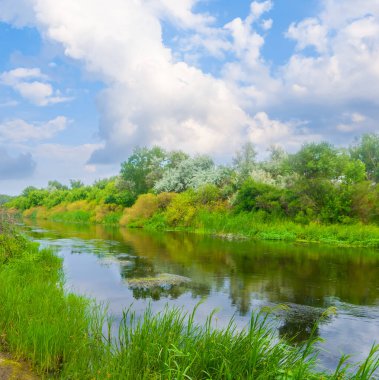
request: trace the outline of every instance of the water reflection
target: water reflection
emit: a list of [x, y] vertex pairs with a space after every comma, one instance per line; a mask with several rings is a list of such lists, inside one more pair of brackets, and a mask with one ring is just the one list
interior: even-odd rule
[[[339, 317], [326, 319], [315, 333], [327, 338], [333, 337], [333, 357], [339, 356], [338, 350], [343, 346], [345, 352], [367, 351], [375, 339], [379, 340], [379, 251], [366, 249], [345, 249], [317, 246], [239, 241], [226, 241], [213, 237], [182, 233], [159, 233], [94, 226], [65, 225], [39, 221], [39, 228], [32, 228], [30, 234], [39, 241], [56, 245], [64, 258], [69, 276], [75, 279], [75, 287], [83, 287], [86, 291], [96, 289], [93, 294], [97, 298], [111, 302], [111, 308], [116, 311], [118, 303], [124, 307], [133, 302], [142, 310], [148, 301], [154, 301], [158, 310], [167, 301], [190, 310], [202, 298], [206, 298], [204, 305], [204, 314], [208, 314], [214, 307], [221, 307], [221, 317], [229, 318], [236, 312], [241, 325], [247, 322], [253, 309], [258, 305], [288, 304], [291, 310], [280, 315], [279, 336], [290, 337], [295, 344], [308, 338], [316, 321], [318, 321], [326, 308], [335, 305], [339, 311]], [[131, 288], [127, 282], [131, 279], [160, 276], [163, 272], [191, 278], [191, 283], [168, 287]], [[349, 346], [343, 338], [344, 334], [349, 334], [352, 340]], [[354, 331], [344, 330], [345, 326], [351, 326], [352, 320], [356, 326]], [[98, 260], [93, 263], [94, 254]]]

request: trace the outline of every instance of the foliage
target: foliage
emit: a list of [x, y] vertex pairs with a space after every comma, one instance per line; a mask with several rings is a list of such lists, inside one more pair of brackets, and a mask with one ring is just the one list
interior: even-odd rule
[[235, 210], [236, 212], [247, 211], [257, 211], [261, 210], [279, 215], [284, 212], [287, 195], [287, 191], [261, 182], [255, 182], [254, 180], [250, 179], [243, 183], [237, 194], [234, 204]]
[[198, 156], [194, 158], [189, 158], [181, 162], [177, 167], [168, 169], [160, 180], [155, 184], [154, 189], [157, 192], [182, 192], [189, 189], [195, 189], [200, 187], [205, 184], [212, 184], [219, 185], [223, 183], [227, 176], [227, 170], [221, 167], [216, 167], [210, 157], [206, 156]]
[[289, 157], [290, 164], [294, 171], [304, 178], [309, 179], [323, 178], [328, 179], [336, 179], [340, 177], [342, 173], [341, 157], [338, 150], [330, 144], [325, 142], [320, 143], [312, 143], [306, 144], [295, 154]]
[[352, 214], [356, 216], [360, 220], [366, 223], [374, 223], [379, 224], [379, 184], [374, 184], [368, 181], [359, 183], [354, 186], [351, 191], [352, 195]]
[[[71, 181], [70, 189], [56, 181], [50, 181], [46, 190], [28, 186], [22, 194], [7, 201], [6, 207], [23, 211], [30, 210], [26, 214], [31, 217], [41, 216], [58, 219], [103, 223], [120, 220], [123, 225], [132, 223], [136, 226], [145, 225], [154, 214], [159, 214], [159, 225], [190, 227], [200, 210], [225, 210], [232, 209], [234, 213], [249, 212], [254, 216], [258, 213], [268, 218], [290, 219], [303, 225], [313, 222], [322, 223], [352, 224], [357, 222], [370, 223], [379, 223], [377, 176], [379, 135], [363, 135], [349, 150], [336, 147], [326, 142], [305, 144], [297, 153], [288, 154], [279, 146], [271, 146], [268, 160], [257, 162], [255, 147], [248, 142], [236, 153], [231, 166], [216, 165], [209, 156], [190, 156], [180, 151], [166, 151], [159, 147], [147, 148], [136, 148], [128, 159], [122, 163], [120, 176], [96, 181], [92, 186], [84, 186], [81, 181]], [[79, 210], [77, 202], [86, 201], [91, 209]], [[74, 210], [68, 210], [71, 203], [76, 205]], [[107, 219], [106, 212], [115, 213]], [[157, 199], [150, 193], [158, 194]]]
[[[159, 207], [159, 202], [157, 196], [153, 194], [144, 194], [140, 195], [134, 205], [130, 208], [126, 208], [120, 221], [120, 225], [129, 225], [133, 222], [143, 221], [151, 217], [155, 213], [156, 213]], [[133, 225], [136, 226], [136, 224]]]
[[12, 199], [12, 197], [8, 195], [0, 194], [0, 206], [8, 202]]
[[128, 183], [129, 189], [133, 194], [137, 195], [146, 193], [150, 189], [151, 189], [155, 181], [161, 177], [164, 164], [167, 158], [166, 152], [162, 149], [158, 147], [154, 147], [150, 149], [146, 148], [135, 148], [131, 156], [126, 161], [121, 164], [121, 170], [120, 175], [122, 179]]
[[70, 185], [71, 189], [78, 189], [83, 187], [84, 185], [82, 181], [81, 180], [71, 179], [70, 180]]
[[239, 184], [246, 180], [250, 177], [251, 173], [256, 167], [256, 159], [257, 153], [254, 146], [251, 142], [247, 142], [242, 146], [241, 150], [237, 151], [233, 159], [233, 167], [236, 173], [237, 183]]
[[350, 149], [351, 155], [352, 157], [361, 161], [365, 164], [368, 179], [369, 179], [378, 183], [379, 181], [379, 134], [364, 134]]

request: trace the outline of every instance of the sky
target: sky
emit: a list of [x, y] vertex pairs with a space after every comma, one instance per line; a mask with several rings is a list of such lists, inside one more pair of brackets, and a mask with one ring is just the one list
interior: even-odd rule
[[328, 141], [338, 146], [347, 146], [364, 133], [379, 132], [379, 0], [146, 0], [0, 0], [0, 193], [17, 194], [30, 185], [43, 188], [49, 180], [57, 180], [67, 184], [71, 178], [90, 183], [97, 179], [118, 174], [121, 162], [127, 159], [134, 147], [159, 145], [166, 149], [180, 149], [192, 154], [209, 154], [218, 162], [229, 162], [235, 151], [248, 141], [254, 143], [262, 159], [271, 145], [279, 145], [292, 153], [308, 142]]

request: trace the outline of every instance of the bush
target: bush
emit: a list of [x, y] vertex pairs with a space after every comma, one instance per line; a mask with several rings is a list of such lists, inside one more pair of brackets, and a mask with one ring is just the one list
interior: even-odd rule
[[257, 211], [262, 210], [269, 213], [278, 214], [283, 214], [287, 204], [286, 199], [286, 191], [267, 184], [255, 182], [251, 178], [242, 184], [241, 188], [238, 192], [234, 203], [235, 211], [239, 212], [248, 211]]
[[145, 220], [149, 218], [158, 211], [159, 206], [159, 202], [157, 196], [153, 194], [144, 194], [139, 196], [137, 200], [133, 206], [124, 210], [124, 213], [120, 220], [120, 225], [127, 225], [133, 222], [141, 221]]
[[195, 216], [197, 210], [196, 207], [196, 194], [194, 190], [189, 190], [180, 194], [175, 197], [167, 208], [165, 215], [168, 223], [172, 226], [190, 226]]

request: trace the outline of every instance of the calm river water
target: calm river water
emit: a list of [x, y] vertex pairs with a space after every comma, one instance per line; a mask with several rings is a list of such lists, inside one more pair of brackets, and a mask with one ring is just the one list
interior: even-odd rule
[[[190, 312], [199, 301], [204, 300], [197, 313], [197, 320], [202, 323], [213, 309], [217, 309], [215, 324], [219, 327], [225, 326], [233, 315], [238, 326], [243, 328], [249, 320], [252, 312], [263, 306], [288, 305], [289, 310], [275, 317], [279, 336], [296, 335], [297, 342], [307, 338], [314, 323], [329, 306], [336, 306], [338, 314], [322, 322], [317, 331], [318, 335], [325, 339], [320, 356], [322, 366], [333, 369], [342, 353], [353, 354], [354, 361], [364, 358], [374, 342], [379, 343], [379, 251], [366, 249], [344, 249], [313, 245], [266, 243], [247, 241], [229, 241], [214, 237], [183, 233], [163, 233], [95, 226], [70, 225], [39, 221], [26, 226], [30, 236], [45, 246], [54, 246], [64, 261], [67, 288], [79, 294], [89, 296], [107, 304], [109, 312], [116, 320], [120, 318], [123, 310], [131, 305], [138, 314], [142, 314], [149, 304], [155, 313], [167, 305], [180, 307]], [[136, 288], [131, 285], [134, 278], [153, 277], [166, 273], [188, 277], [192, 281], [177, 285], [148, 288]]]

